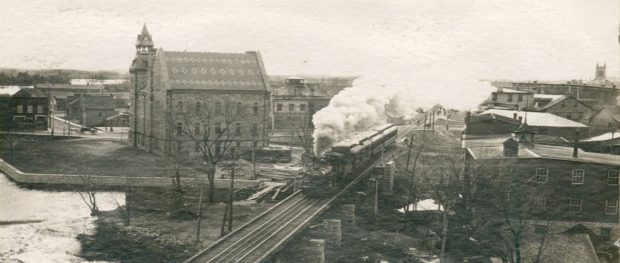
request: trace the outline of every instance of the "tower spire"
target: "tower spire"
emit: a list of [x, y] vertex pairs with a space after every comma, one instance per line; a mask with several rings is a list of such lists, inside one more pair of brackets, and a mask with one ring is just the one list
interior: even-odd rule
[[146, 51], [150, 50], [154, 47], [154, 43], [152, 39], [152, 37], [148, 31], [146, 24], [143, 24], [143, 27], [141, 32], [137, 37], [136, 43], [136, 47], [138, 51]]

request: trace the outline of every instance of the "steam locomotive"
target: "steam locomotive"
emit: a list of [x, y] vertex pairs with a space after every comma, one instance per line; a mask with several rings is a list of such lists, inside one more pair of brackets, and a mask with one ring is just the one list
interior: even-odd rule
[[350, 180], [354, 172], [365, 168], [377, 158], [380, 158], [384, 151], [393, 145], [396, 141], [398, 128], [392, 124], [386, 124], [367, 131], [356, 134], [353, 138], [339, 142], [334, 145], [323, 155], [323, 159], [329, 163], [332, 167], [331, 172], [325, 175], [316, 175], [306, 177], [302, 184], [302, 190], [305, 195], [313, 197], [322, 197], [336, 192], [339, 188], [338, 184], [345, 183]]

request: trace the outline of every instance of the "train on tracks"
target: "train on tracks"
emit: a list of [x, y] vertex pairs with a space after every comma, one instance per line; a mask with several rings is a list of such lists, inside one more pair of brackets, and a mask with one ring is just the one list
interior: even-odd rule
[[392, 124], [386, 124], [366, 131], [355, 134], [352, 138], [334, 144], [321, 158], [331, 165], [331, 172], [324, 175], [314, 175], [306, 177], [302, 184], [302, 191], [306, 196], [315, 197], [321, 197], [329, 195], [338, 191], [340, 184], [348, 182], [357, 170], [365, 168], [375, 160], [381, 157], [384, 152], [395, 144], [398, 133], [398, 127]]

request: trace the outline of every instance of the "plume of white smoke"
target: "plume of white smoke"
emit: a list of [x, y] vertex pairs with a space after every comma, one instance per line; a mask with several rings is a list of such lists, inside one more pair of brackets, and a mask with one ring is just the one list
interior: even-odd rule
[[[408, 120], [414, 117], [418, 108], [427, 108], [436, 103], [440, 103], [449, 107], [455, 104], [448, 99], [467, 101], [470, 107], [482, 101], [494, 89], [488, 82], [473, 81], [469, 78], [458, 76], [453, 78], [433, 79], [416, 78], [413, 82], [409, 76], [395, 76], [386, 74], [384, 78], [392, 83], [388, 84], [381, 80], [375, 80], [365, 77], [355, 80], [352, 87], [344, 89], [331, 99], [329, 105], [313, 115], [313, 122], [315, 129], [313, 134], [314, 142], [314, 153], [319, 156], [335, 143], [350, 138], [357, 132], [364, 131], [383, 124], [401, 120]], [[434, 87], [436, 92], [429, 92], [429, 87]], [[445, 92], [449, 90], [451, 91], [448, 97]]]
[[314, 150], [316, 155], [320, 155], [326, 151], [330, 146], [339, 141], [350, 138], [356, 132], [363, 131], [389, 122], [394, 119], [406, 120], [412, 118], [416, 109], [415, 104], [415, 100], [410, 96], [402, 96], [407, 94], [407, 87], [400, 87], [388, 86], [379, 82], [374, 82], [363, 78], [355, 81], [353, 87], [344, 89], [331, 99], [329, 105], [318, 112], [313, 117], [313, 121], [315, 128], [313, 136], [315, 141]]

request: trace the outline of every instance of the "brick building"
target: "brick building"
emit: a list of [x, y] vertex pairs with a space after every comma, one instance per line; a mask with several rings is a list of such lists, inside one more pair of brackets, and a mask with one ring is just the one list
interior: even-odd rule
[[109, 94], [82, 94], [73, 96], [67, 98], [67, 102], [66, 109], [68, 118], [72, 120], [77, 120], [77, 122], [85, 126], [93, 127], [94, 126], [105, 126], [107, 118], [116, 115], [115, 106], [115, 99], [113, 95]]
[[591, 116], [589, 120], [589, 124], [591, 128], [591, 134], [596, 135], [607, 132], [614, 132], [620, 128], [620, 107], [616, 106], [610, 106], [608, 107], [604, 107], [596, 112]]
[[528, 82], [514, 82], [496, 81], [491, 83], [497, 87], [505, 88], [537, 94], [566, 95], [570, 95], [583, 102], [594, 109], [599, 109], [604, 106], [616, 106], [616, 98], [620, 93], [616, 83], [607, 80], [605, 75], [606, 65], [596, 65], [595, 76], [593, 80], [585, 82], [580, 80], [575, 80], [562, 83], [544, 83], [536, 81]]
[[491, 96], [485, 100], [480, 104], [480, 109], [491, 109], [493, 108], [498, 109], [521, 110], [530, 107], [534, 104], [533, 93], [528, 91], [522, 91], [511, 89], [499, 87], [498, 86], [497, 91], [491, 93]]
[[[169, 154], [173, 151], [191, 155], [197, 155], [195, 143], [188, 134], [189, 130], [198, 136], [207, 135], [210, 140], [219, 140], [218, 134], [225, 130], [234, 132], [234, 141], [242, 150], [267, 144], [266, 131], [268, 120], [270, 98], [268, 81], [260, 54], [254, 51], [243, 53], [177, 52], [154, 48], [154, 43], [145, 25], [137, 38], [136, 46], [137, 52], [130, 68], [131, 78], [131, 105], [130, 112], [134, 117], [130, 124], [132, 145], [159, 154]], [[231, 120], [232, 113], [237, 117]]]
[[50, 106], [51, 106], [49, 97], [43, 92], [34, 88], [12, 86], [0, 88], [0, 129], [7, 130], [47, 130], [49, 124]]
[[592, 108], [583, 102], [570, 95], [562, 95], [553, 99], [544, 105], [532, 108], [531, 110], [541, 112], [547, 112], [571, 120], [585, 124], [589, 124], [590, 120], [594, 112]]
[[[487, 129], [491, 131], [497, 127], [493, 127], [499, 121], [506, 124], [505, 118], [513, 118], [515, 120], [519, 120], [531, 127], [536, 129], [538, 134], [563, 137], [569, 139], [575, 138], [576, 131], [579, 131], [580, 137], [588, 137], [589, 128], [587, 125], [561, 117], [551, 113], [543, 112], [538, 112], [516, 111], [491, 109], [479, 114], [482, 115], [491, 113], [496, 116], [503, 116], [504, 118], [500, 118], [496, 117], [497, 121], [478, 122], [466, 124], [468, 130], [472, 131], [475, 125], [475, 130], [482, 130]], [[512, 126], [505, 128], [510, 129], [515, 126], [513, 123]], [[472, 121], [477, 119], [471, 118]]]
[[[585, 152], [575, 147], [554, 146], [535, 144], [531, 139], [532, 134], [520, 133], [500, 138], [465, 137], [463, 141], [467, 166], [466, 170], [474, 174], [483, 171], [478, 167], [501, 166], [501, 176], [507, 177], [514, 185], [519, 185], [531, 190], [533, 195], [526, 197], [527, 204], [521, 204], [528, 207], [530, 225], [551, 220], [554, 228], [569, 229], [579, 224], [586, 227], [598, 238], [603, 238], [611, 243], [620, 237], [620, 228], [618, 224], [618, 217], [620, 156]], [[514, 186], [509, 189], [522, 189]]]

